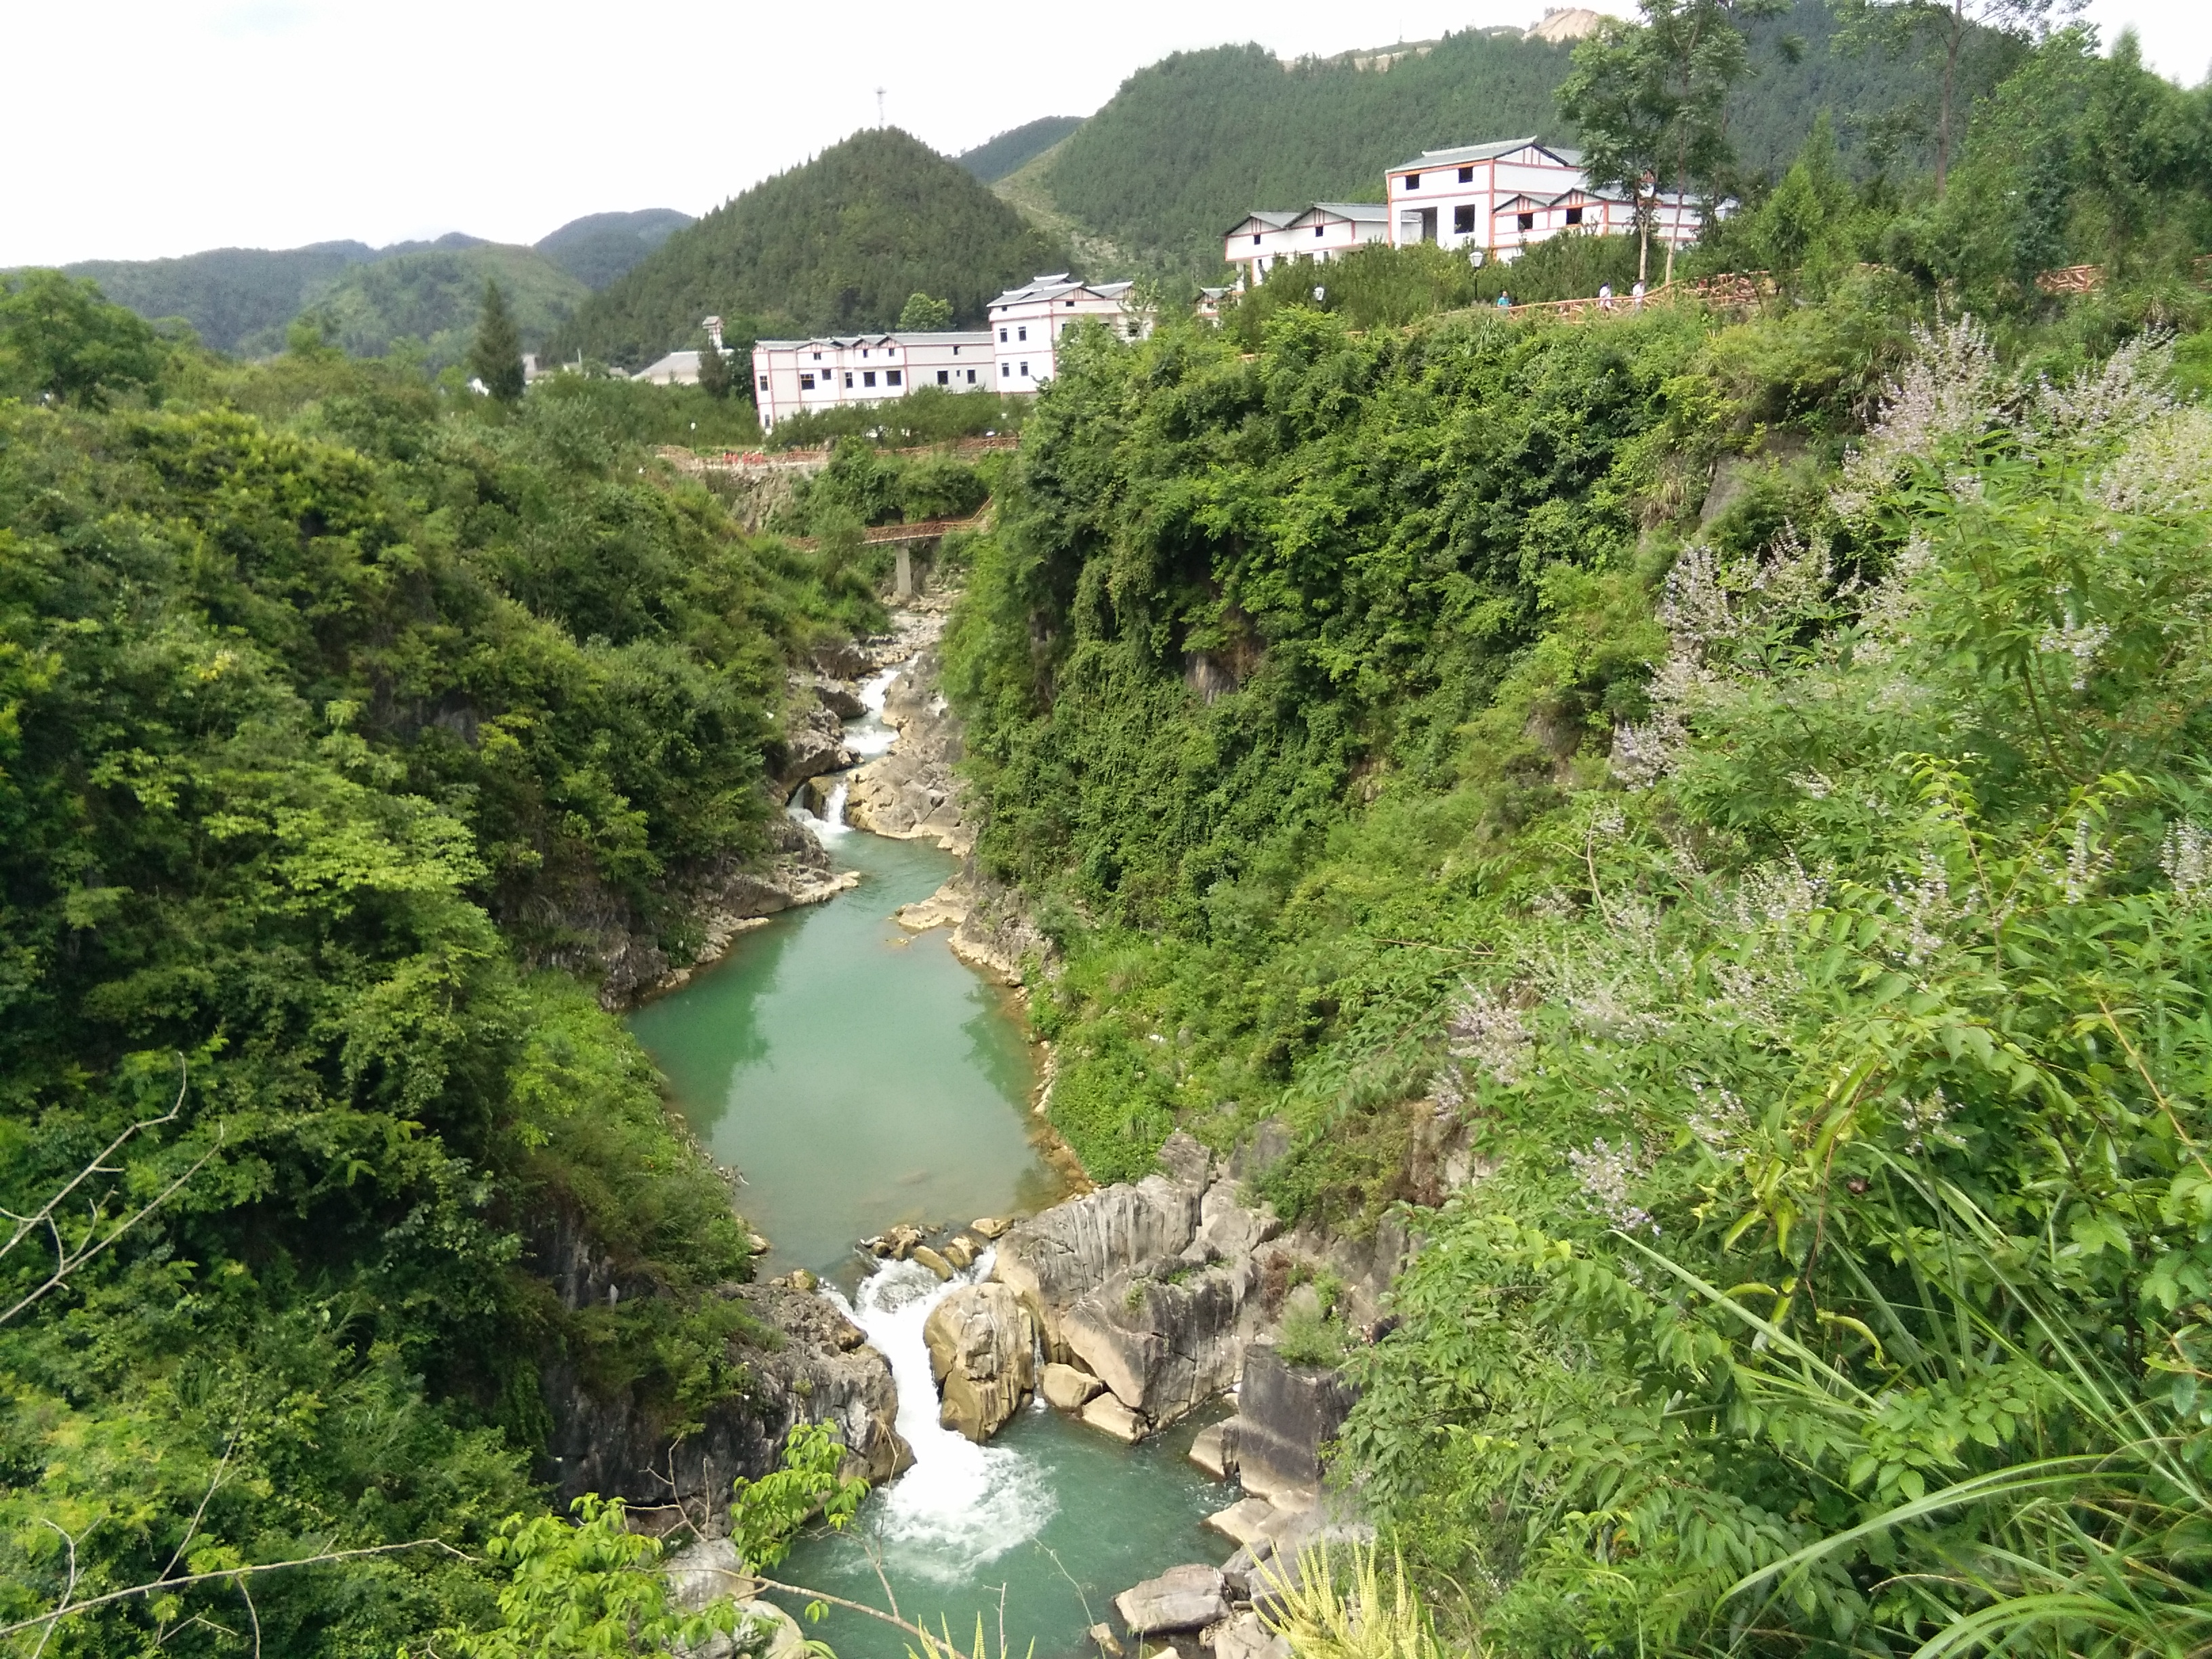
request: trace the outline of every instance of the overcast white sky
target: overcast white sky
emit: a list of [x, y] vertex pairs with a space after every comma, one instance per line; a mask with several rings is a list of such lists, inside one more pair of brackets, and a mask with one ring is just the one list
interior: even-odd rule
[[[1533, 22], [1547, 0], [1383, 0], [1374, 5], [1282, 0], [1249, 12], [1176, 0], [1121, 0], [1112, 7], [950, 7], [887, 0], [738, 5], [689, 0], [84, 0], [40, 5], [0, 6], [14, 157], [0, 175], [0, 265], [171, 255], [223, 245], [277, 247], [349, 237], [376, 244], [455, 230], [526, 243], [588, 211], [669, 205], [696, 214], [875, 119], [879, 86], [891, 121], [952, 152], [1036, 116], [1091, 112], [1133, 70], [1171, 51], [1255, 36], [1279, 53], [1330, 52], [1477, 25]], [[2212, 6], [2204, 0], [2093, 0], [2089, 14], [2110, 37], [2134, 23], [2154, 68], [2193, 86], [2212, 68]]]

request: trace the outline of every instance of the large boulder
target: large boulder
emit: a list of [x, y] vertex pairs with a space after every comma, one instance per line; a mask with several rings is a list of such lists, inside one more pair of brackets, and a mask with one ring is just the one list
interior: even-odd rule
[[1091, 1192], [1013, 1224], [999, 1243], [993, 1277], [1014, 1290], [1036, 1320], [1049, 1358], [1065, 1361], [1072, 1356], [1060, 1332], [1062, 1313], [1115, 1273], [1151, 1259], [1176, 1256], [1190, 1244], [1200, 1223], [1200, 1192], [1157, 1175], [1133, 1185], [1116, 1185]]
[[1127, 1627], [1135, 1635], [1198, 1630], [1226, 1618], [1228, 1611], [1224, 1580], [1218, 1568], [1195, 1564], [1174, 1567], [1157, 1578], [1135, 1585], [1115, 1597], [1115, 1607]]
[[782, 735], [782, 758], [777, 772], [778, 784], [787, 795], [806, 778], [851, 767], [854, 757], [844, 748], [844, 730], [837, 714], [810, 695], [802, 701], [795, 699], [786, 710]]
[[1285, 1498], [1310, 1500], [1322, 1479], [1322, 1449], [1341, 1428], [1358, 1395], [1339, 1372], [1325, 1367], [1289, 1364], [1272, 1346], [1255, 1345], [1245, 1353], [1234, 1438], [1238, 1477], [1247, 1491], [1279, 1503]]
[[940, 1423], [978, 1443], [987, 1440], [1018, 1411], [1034, 1389], [1036, 1330], [1030, 1314], [1009, 1286], [994, 1283], [959, 1287], [932, 1310], [924, 1327], [924, 1338], [941, 1393]]
[[1060, 1340], [1124, 1403], [1158, 1427], [1176, 1420], [1235, 1383], [1244, 1356], [1243, 1312], [1258, 1288], [1258, 1272], [1249, 1256], [1205, 1267], [1181, 1258], [1161, 1259], [1110, 1276], [1099, 1289], [1079, 1299], [1060, 1318]]

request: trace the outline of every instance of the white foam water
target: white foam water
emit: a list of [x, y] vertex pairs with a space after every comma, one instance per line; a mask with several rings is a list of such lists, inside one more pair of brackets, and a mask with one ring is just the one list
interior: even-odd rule
[[977, 1445], [939, 1423], [937, 1391], [922, 1332], [930, 1311], [956, 1287], [988, 1277], [992, 1258], [987, 1251], [970, 1269], [941, 1283], [929, 1269], [914, 1262], [886, 1262], [862, 1283], [851, 1304], [833, 1290], [825, 1291], [890, 1360], [897, 1392], [896, 1427], [915, 1452], [915, 1464], [871, 1501], [860, 1523], [872, 1535], [894, 1582], [906, 1576], [945, 1585], [966, 1584], [988, 1563], [1039, 1534], [1059, 1507], [1044, 1470], [1025, 1455], [1004, 1448]]
[[902, 663], [880, 671], [863, 684], [858, 694], [866, 712], [860, 718], [845, 725], [845, 747], [863, 761], [885, 754], [896, 742], [897, 731], [883, 721], [883, 714], [889, 688], [904, 666]]

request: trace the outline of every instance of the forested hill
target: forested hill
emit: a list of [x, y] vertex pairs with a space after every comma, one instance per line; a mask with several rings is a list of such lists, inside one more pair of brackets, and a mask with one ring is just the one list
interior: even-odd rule
[[669, 208], [589, 215], [563, 225], [533, 245], [532, 248], [593, 289], [605, 287], [640, 262], [676, 230], [693, 222], [691, 216]]
[[[497, 281], [515, 317], [526, 349], [534, 349], [586, 299], [590, 289], [574, 276], [532, 248], [488, 244], [464, 248], [438, 248], [354, 265], [313, 290], [301, 315], [318, 326], [325, 339], [358, 356], [381, 356], [396, 348], [417, 356], [433, 371], [460, 361], [478, 323], [487, 281]], [[237, 341], [237, 349], [251, 356], [270, 355], [284, 348], [286, 330], [281, 324]]]
[[722, 314], [732, 335], [890, 326], [914, 292], [951, 300], [959, 322], [977, 324], [990, 297], [1007, 286], [1066, 265], [1066, 252], [999, 199], [968, 170], [895, 128], [860, 131], [807, 162], [753, 187], [672, 236], [634, 270], [587, 301], [548, 345], [553, 356], [584, 355], [634, 368], [669, 349], [695, 343], [702, 315]]
[[[1534, 132], [1570, 143], [1575, 136], [1556, 111], [1553, 93], [1570, 70], [1571, 46], [1526, 39], [1513, 29], [1454, 33], [1379, 70], [1355, 53], [1286, 65], [1257, 44], [1176, 54], [1133, 75], [1107, 105], [1076, 130], [1046, 167], [1044, 183], [1056, 209], [1087, 229], [1152, 261], [1202, 272], [1218, 268], [1220, 232], [1249, 208], [1298, 206], [1318, 199], [1379, 200], [1382, 168], [1426, 149]], [[1754, 75], [1731, 99], [1730, 129], [1741, 162], [1751, 171], [1773, 172], [1796, 153], [1821, 109], [1832, 112], [1849, 161], [1873, 117], [1901, 107], [1933, 108], [1933, 70], [1865, 52], [1832, 51], [1836, 23], [1826, 0], [1802, 0], [1792, 12], [1752, 30]], [[1964, 106], [1993, 83], [2009, 56], [1994, 37], [1977, 37], [1963, 67]]]
[[1081, 117], [1045, 117], [994, 136], [984, 143], [959, 154], [955, 159], [985, 183], [994, 183], [1039, 155], [1083, 124]]

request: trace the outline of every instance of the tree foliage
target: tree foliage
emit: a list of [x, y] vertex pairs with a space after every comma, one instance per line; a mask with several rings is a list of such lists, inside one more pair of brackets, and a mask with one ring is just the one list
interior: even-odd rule
[[521, 398], [525, 380], [520, 333], [496, 281], [486, 281], [478, 321], [468, 360], [468, 367], [489, 395], [500, 401], [510, 404]]
[[[161, 1204], [0, 1328], [0, 1625], [165, 1577], [215, 1576], [70, 1616], [46, 1653], [238, 1652], [374, 1653], [490, 1614], [492, 1587], [479, 1565], [439, 1550], [349, 1557], [239, 1582], [224, 1570], [434, 1537], [477, 1556], [507, 1516], [532, 1510], [550, 1417], [539, 1368], [557, 1363], [588, 1392], [672, 1429], [742, 1399], [755, 1328], [720, 1288], [750, 1271], [729, 1185], [669, 1123], [647, 1057], [597, 1001], [589, 981], [622, 939], [680, 961], [698, 940], [684, 883], [759, 850], [785, 661], [880, 617], [865, 587], [775, 541], [745, 538], [701, 488], [647, 466], [634, 386], [564, 376], [498, 416], [406, 370], [318, 349], [249, 369], [173, 351], [151, 397], [0, 408], [0, 1206], [31, 1217], [73, 1180], [58, 1240], [77, 1254], [88, 1210], [117, 1218]], [[544, 1274], [562, 1227], [617, 1264], [628, 1291], [619, 1307], [566, 1307]], [[0, 1257], [0, 1311], [52, 1276], [52, 1242], [35, 1230]], [[99, 328], [135, 339], [136, 319], [109, 311]]]

